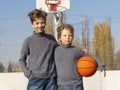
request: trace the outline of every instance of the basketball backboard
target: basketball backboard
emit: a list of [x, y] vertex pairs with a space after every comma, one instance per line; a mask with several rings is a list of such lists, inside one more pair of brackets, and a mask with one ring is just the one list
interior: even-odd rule
[[[70, 0], [57, 0], [61, 2], [57, 5], [56, 12], [60, 11], [64, 11], [68, 9], [70, 9]], [[51, 12], [48, 7], [48, 5], [46, 5], [46, 0], [36, 0], [36, 9], [41, 9], [47, 12]], [[49, 0], [52, 1], [58, 1], [56, 0]]]

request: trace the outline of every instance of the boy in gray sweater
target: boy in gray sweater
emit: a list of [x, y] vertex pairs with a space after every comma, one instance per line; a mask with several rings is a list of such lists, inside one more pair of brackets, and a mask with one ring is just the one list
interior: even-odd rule
[[[86, 54], [88, 54], [88, 51], [84, 49], [84, 50], [81, 49], [77, 47], [73, 46], [72, 47], [72, 42], [74, 35], [74, 29], [71, 25], [67, 24], [65, 24], [61, 25], [61, 26], [57, 28], [58, 35], [58, 39], [60, 43], [60, 47], [59, 45], [55, 50], [55, 61], [57, 73], [57, 78], [58, 90], [84, 90], [83, 83], [83, 78], [82, 76], [78, 74], [76, 67], [76, 63], [78, 59]], [[96, 60], [99, 68], [101, 69], [99, 70], [104, 70], [104, 68], [103, 68], [101, 63], [100, 62]]]
[[51, 35], [46, 34], [44, 30], [46, 23], [47, 13], [41, 10], [40, 10], [34, 9], [36, 10], [31, 11], [28, 15], [31, 21], [32, 26], [34, 30], [33, 35], [32, 35], [25, 39], [24, 43], [23, 44], [21, 51], [21, 55], [19, 61], [20, 66], [24, 74], [29, 80], [27, 88], [27, 90], [56, 90], [57, 88], [56, 75], [54, 59], [54, 50], [57, 45], [57, 43], [54, 37]]

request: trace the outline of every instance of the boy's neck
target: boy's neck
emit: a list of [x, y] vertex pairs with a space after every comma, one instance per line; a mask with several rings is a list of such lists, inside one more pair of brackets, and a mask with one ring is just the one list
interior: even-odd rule
[[73, 44], [60, 44], [61, 46], [65, 47], [69, 47]]
[[35, 32], [34, 33], [38, 34], [36, 33], [40, 34], [44, 34], [45, 32], [46, 31], [40, 32], [33, 31]]

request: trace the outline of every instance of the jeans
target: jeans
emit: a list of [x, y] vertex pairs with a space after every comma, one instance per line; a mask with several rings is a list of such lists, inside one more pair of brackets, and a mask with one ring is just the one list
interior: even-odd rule
[[42, 78], [34, 78], [30, 79], [28, 83], [27, 90], [57, 90], [57, 78], [55, 77], [51, 77], [53, 78], [42, 79], [44, 78], [40, 79]]
[[58, 90], [84, 90], [83, 85], [79, 86], [66, 86], [60, 85], [59, 87], [58, 85]]

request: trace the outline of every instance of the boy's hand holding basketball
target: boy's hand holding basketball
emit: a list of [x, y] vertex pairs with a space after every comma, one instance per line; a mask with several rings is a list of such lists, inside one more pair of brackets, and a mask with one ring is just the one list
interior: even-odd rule
[[86, 56], [87, 54], [88, 56], [89, 52], [87, 49], [83, 49], [83, 50]]
[[105, 78], [106, 76], [105, 65], [103, 65], [104, 69], [100, 71], [102, 72], [100, 73], [103, 73]]

